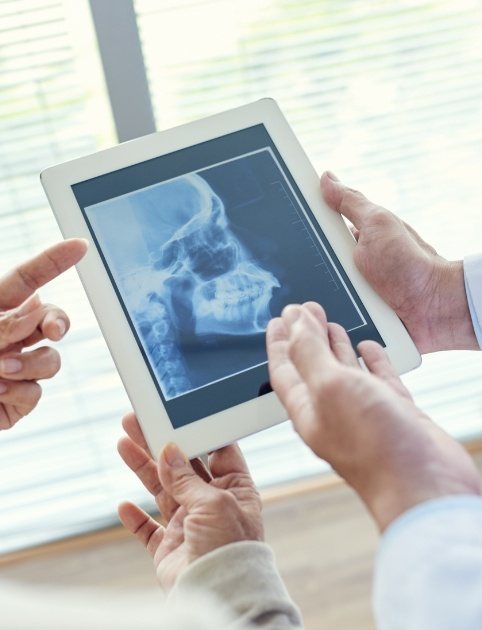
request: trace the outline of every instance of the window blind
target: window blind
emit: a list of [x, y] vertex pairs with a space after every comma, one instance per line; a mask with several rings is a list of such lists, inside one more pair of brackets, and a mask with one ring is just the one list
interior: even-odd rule
[[[69, 273], [40, 292], [43, 299], [61, 305], [72, 317], [72, 330], [60, 347], [64, 366], [57, 378], [43, 384], [44, 396], [37, 410], [10, 431], [0, 434], [0, 552], [6, 552], [86, 531], [114, 521], [116, 498], [134, 481], [118, 460], [115, 450], [120, 416], [129, 406], [75, 271]], [[105, 98], [95, 80], [97, 69], [87, 9], [83, 2], [70, 3], [59, 0], [3, 0], [0, 6], [0, 273], [61, 238], [39, 182], [39, 172], [49, 165], [92, 152], [113, 141], [111, 123], [97, 99]]]
[[[403, 216], [449, 259], [481, 249], [478, 236], [482, 216], [475, 184], [482, 164], [481, 96], [482, 48], [479, 35], [482, 21], [482, 2], [309, 1], [265, 0], [136, 0], [135, 5], [158, 129], [162, 129], [267, 95], [277, 99], [318, 170], [330, 167], [344, 179]], [[120, 432], [119, 417], [130, 407], [77, 277], [73, 271], [40, 293], [46, 299], [62, 305], [72, 317], [72, 330], [60, 346], [64, 368], [54, 380], [44, 383], [44, 396], [37, 410], [11, 431], [0, 434], [0, 554], [114, 524], [116, 504], [125, 497], [152, 506], [133, 474], [124, 469], [114, 447]], [[92, 79], [99, 69], [92, 32], [83, 1], [41, 0], [0, 0], [0, 262], [1, 272], [60, 237], [38, 182], [38, 172], [46, 166], [87, 153], [114, 142], [104, 92]], [[423, 367], [404, 378], [419, 404], [460, 439], [479, 434], [482, 427], [481, 358], [476, 352], [425, 357]], [[326, 470], [285, 423], [241, 441], [256, 482], [263, 487]]]

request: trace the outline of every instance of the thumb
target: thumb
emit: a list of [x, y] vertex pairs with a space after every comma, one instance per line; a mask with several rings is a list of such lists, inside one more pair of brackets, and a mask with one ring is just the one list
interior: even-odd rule
[[344, 185], [332, 172], [326, 170], [321, 177], [320, 184], [323, 197], [329, 207], [346, 217], [357, 229], [361, 229], [370, 212], [378, 208], [361, 193]]
[[194, 470], [191, 464], [181, 450], [173, 443], [168, 443], [160, 455], [158, 469], [160, 481], [164, 489], [179, 505], [183, 506], [190, 512], [212, 500], [219, 491], [199, 477]]

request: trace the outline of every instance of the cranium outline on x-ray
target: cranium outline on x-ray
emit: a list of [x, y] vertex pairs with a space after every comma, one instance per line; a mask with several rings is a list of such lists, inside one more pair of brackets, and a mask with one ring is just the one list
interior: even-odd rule
[[137, 217], [148, 232], [145, 237], [149, 245], [152, 266], [148, 273], [142, 269], [143, 280], [131, 278], [129, 291], [132, 297], [135, 293], [135, 318], [153, 359], [166, 398], [172, 398], [192, 389], [184, 360], [177, 343], [181, 336], [184, 340], [209, 335], [250, 335], [264, 332], [271, 315], [269, 305], [274, 288], [281, 285], [272, 273], [262, 268], [231, 230], [223, 202], [202, 177], [195, 173], [171, 180], [156, 187], [156, 203], [136, 209]]

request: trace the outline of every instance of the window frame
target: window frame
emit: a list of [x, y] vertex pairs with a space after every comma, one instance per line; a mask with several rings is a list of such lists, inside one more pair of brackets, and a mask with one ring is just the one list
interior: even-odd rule
[[[133, 0], [116, 0], [115, 12], [109, 3], [102, 0], [89, 0], [90, 8], [98, 44], [100, 57], [117, 137], [120, 143], [155, 132], [156, 127], [147, 75]], [[132, 93], [137, 96], [132, 99]]]

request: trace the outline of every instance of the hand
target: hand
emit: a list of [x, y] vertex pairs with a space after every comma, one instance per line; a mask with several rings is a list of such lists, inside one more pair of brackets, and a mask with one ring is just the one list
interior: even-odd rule
[[471, 459], [463, 448], [433, 423], [415, 405], [410, 395], [391, 366], [383, 348], [373, 341], [365, 341], [357, 345], [368, 371], [361, 369], [347, 334], [339, 324], [328, 324], [323, 309], [314, 302], [301, 306], [291, 305], [283, 309], [282, 317], [271, 320], [267, 332], [267, 344], [271, 385], [286, 408], [296, 430], [315, 454], [327, 461], [355, 490], [366, 504], [382, 531], [398, 516], [418, 503], [443, 496], [458, 494], [480, 494], [479, 475]]
[[119, 505], [119, 516], [125, 527], [135, 535], [153, 557], [158, 579], [163, 588], [170, 589], [182, 570], [195, 560], [218, 548], [231, 543], [247, 540], [263, 540], [263, 530], [260, 499], [240, 450], [236, 445], [227, 446], [211, 454], [209, 458], [209, 471], [199, 459], [189, 462], [175, 444], [168, 444], [161, 454], [157, 465], [151, 456], [135, 416], [129, 413], [123, 420], [123, 426], [128, 435], [119, 441], [118, 450], [125, 463], [135, 472], [148, 491], [154, 496], [165, 525], [160, 524], [136, 505], [127, 502]]
[[346, 217], [354, 226], [352, 231], [357, 242], [354, 254], [355, 264], [375, 290], [394, 310], [403, 322], [421, 353], [455, 349], [479, 349], [473, 328], [465, 291], [462, 261], [449, 262], [442, 257], [409, 226], [387, 210], [371, 202], [360, 193], [345, 186], [332, 174], [324, 173], [321, 179], [321, 186], [324, 199], [330, 207]]
[[18, 420], [32, 411], [40, 399], [41, 389], [36, 380], [53, 377], [60, 368], [60, 356], [53, 348], [41, 347], [25, 353], [24, 349], [46, 339], [56, 341], [62, 338], [69, 328], [69, 319], [63, 311], [53, 305], [43, 304], [34, 292], [40, 287], [53, 279], [78, 262], [87, 251], [87, 242], [79, 239], [71, 239], [53, 246], [34, 258], [22, 264], [0, 279], [0, 429], [7, 429], [13, 426]]

